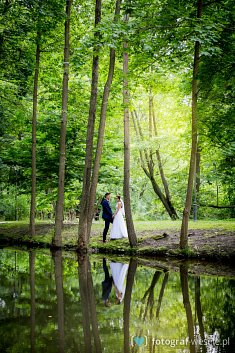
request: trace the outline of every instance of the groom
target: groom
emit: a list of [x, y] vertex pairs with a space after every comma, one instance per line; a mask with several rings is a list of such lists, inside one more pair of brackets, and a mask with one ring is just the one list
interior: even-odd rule
[[103, 242], [105, 243], [106, 241], [106, 237], [109, 229], [110, 223], [114, 222], [113, 221], [113, 215], [112, 210], [109, 203], [110, 201], [110, 193], [106, 193], [101, 203], [103, 209], [102, 218], [104, 219], [105, 223], [105, 227], [103, 231]]

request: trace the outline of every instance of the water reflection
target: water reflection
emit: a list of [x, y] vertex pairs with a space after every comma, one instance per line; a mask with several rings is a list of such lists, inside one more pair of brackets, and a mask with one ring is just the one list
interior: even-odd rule
[[96, 302], [94, 293], [92, 276], [90, 263], [88, 255], [82, 257], [78, 257], [78, 265], [79, 283], [81, 303], [82, 315], [82, 322], [84, 338], [85, 350], [88, 353], [93, 352], [93, 344], [92, 339], [94, 340], [94, 344], [95, 352], [99, 353], [102, 352], [100, 336], [99, 337], [98, 323], [96, 309]]
[[184, 306], [186, 313], [187, 321], [188, 333], [189, 339], [190, 353], [194, 353], [196, 352], [195, 348], [194, 333], [193, 319], [192, 312], [189, 295], [188, 275], [188, 271], [187, 266], [181, 264], [180, 269], [180, 276], [182, 292]]
[[112, 304], [109, 299], [113, 287], [114, 287], [116, 295], [116, 304], [120, 304], [123, 300], [125, 295], [125, 280], [128, 268], [128, 266], [129, 265], [118, 262], [111, 261], [110, 263], [111, 275], [107, 265], [107, 261], [104, 257], [103, 260], [103, 269], [105, 277], [103, 281], [102, 282], [102, 297], [104, 304], [104, 305], [108, 307], [112, 305]]
[[138, 352], [155, 353], [159, 352], [168, 353], [205, 352], [225, 353], [234, 352], [234, 302], [234, 280], [228, 278], [190, 275], [187, 266], [181, 264], [179, 272], [163, 270], [159, 268], [152, 268], [138, 265], [137, 259], [105, 258], [97, 256], [78, 256], [74, 253], [64, 253], [57, 251], [51, 254], [46, 251], [16, 251], [9, 249], [0, 250], [0, 352], [59, 352], [70, 353], [74, 352], [121, 353]]
[[35, 353], [35, 347], [36, 341], [35, 336], [36, 316], [36, 310], [35, 291], [35, 252], [31, 251], [29, 253], [29, 262], [30, 282], [30, 310], [30, 339], [31, 349], [31, 353]]
[[63, 283], [62, 262], [62, 252], [63, 251], [60, 250], [52, 252], [53, 262], [54, 260], [55, 278], [56, 291], [57, 301], [57, 319], [58, 323], [59, 343], [59, 351], [60, 353], [64, 353], [65, 339], [64, 317], [64, 304]]

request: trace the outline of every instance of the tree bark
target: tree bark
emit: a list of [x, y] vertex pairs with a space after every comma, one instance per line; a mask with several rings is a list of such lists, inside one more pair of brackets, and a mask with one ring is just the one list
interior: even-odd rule
[[123, 323], [124, 337], [124, 353], [129, 353], [130, 351], [130, 315], [131, 301], [132, 289], [134, 281], [135, 274], [137, 267], [137, 260], [132, 258], [130, 260], [127, 277], [125, 294], [123, 312], [123, 317], [124, 325]]
[[[183, 217], [182, 221], [180, 237], [180, 248], [183, 249], [188, 246], [188, 225], [191, 208], [192, 202], [192, 197], [193, 187], [195, 176], [196, 163], [197, 141], [197, 106], [198, 84], [198, 76], [200, 56], [200, 45], [199, 41], [195, 41], [194, 58], [193, 72], [192, 85], [192, 141], [191, 150], [190, 165], [188, 179], [188, 183], [186, 197], [185, 205], [183, 213]], [[197, 5], [197, 19], [200, 19], [202, 15], [202, 0], [198, 0]]]
[[72, 0], [66, 0], [66, 11], [65, 30], [64, 34], [65, 38], [64, 47], [64, 71], [63, 75], [62, 98], [62, 114], [61, 118], [60, 141], [60, 150], [59, 167], [58, 190], [56, 210], [55, 225], [55, 231], [53, 240], [53, 244], [59, 248], [62, 244], [62, 235], [61, 235], [63, 223], [64, 194], [65, 165], [66, 159], [66, 134], [68, 102], [68, 92], [69, 70], [69, 60], [70, 38], [70, 16], [71, 10]]
[[36, 202], [36, 135], [37, 117], [38, 95], [38, 80], [39, 76], [40, 56], [40, 34], [41, 33], [37, 32], [36, 45], [36, 58], [34, 78], [33, 101], [32, 127], [32, 163], [31, 190], [31, 196], [30, 219], [30, 232], [32, 237], [35, 236], [35, 224]]
[[[96, 112], [97, 104], [98, 88], [99, 66], [99, 47], [97, 42], [94, 46], [93, 51], [92, 76], [91, 88], [90, 103], [89, 113], [88, 120], [86, 142], [86, 150], [84, 171], [83, 180], [83, 186], [81, 199], [80, 206], [80, 212], [78, 234], [78, 244], [79, 248], [83, 249], [87, 247], [87, 238], [88, 228], [87, 230], [88, 222], [88, 215], [89, 201], [91, 182], [92, 163], [93, 151], [94, 130], [95, 126]], [[95, 13], [95, 29], [101, 20], [101, 0], [96, 0]], [[100, 34], [98, 30], [95, 30], [94, 36], [95, 41], [98, 41]]]
[[190, 349], [190, 353], [196, 353], [195, 345], [194, 340], [194, 332], [193, 319], [190, 301], [189, 295], [188, 276], [188, 270], [186, 266], [185, 265], [181, 265], [180, 270], [180, 276], [183, 301], [186, 313], [188, 330]]
[[[128, 42], [124, 40], [123, 47], [124, 51], [123, 56], [123, 92], [124, 114], [124, 185], [123, 190], [126, 213], [126, 216], [128, 235], [130, 246], [133, 247], [137, 246], [137, 239], [134, 227], [132, 216], [131, 206], [130, 191], [130, 127], [129, 104], [129, 100], [128, 77], [128, 51], [127, 53], [128, 46]], [[124, 21], [127, 22], [129, 18], [127, 14], [124, 17]]]
[[[96, 149], [96, 153], [94, 163], [92, 176], [91, 181], [91, 185], [89, 198], [88, 217], [87, 237], [87, 241], [89, 241], [93, 216], [94, 212], [94, 206], [96, 194], [100, 164], [103, 146], [104, 135], [106, 119], [108, 103], [109, 96], [114, 74], [115, 62], [115, 49], [111, 47], [110, 52], [109, 67], [108, 76], [104, 88], [102, 101], [101, 108], [101, 112], [99, 126], [98, 136]], [[117, 23], [120, 13], [120, 8], [121, 0], [117, 0], [116, 3], [114, 19], [114, 23]]]

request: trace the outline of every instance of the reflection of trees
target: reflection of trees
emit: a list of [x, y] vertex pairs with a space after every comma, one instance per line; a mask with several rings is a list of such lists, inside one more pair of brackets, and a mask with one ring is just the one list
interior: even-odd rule
[[31, 352], [34, 353], [35, 351], [35, 321], [36, 323], [35, 314], [36, 309], [35, 296], [35, 252], [30, 251], [29, 256], [30, 277], [30, 295], [31, 301], [30, 320], [30, 334]]
[[[154, 296], [154, 290], [158, 281], [159, 281], [162, 271], [157, 270], [154, 274], [150, 285], [148, 289], [146, 290], [144, 295], [142, 299], [142, 303], [144, 304], [147, 298], [147, 302], [145, 306], [144, 312], [144, 314], [142, 309], [140, 312], [140, 319], [146, 320], [148, 310], [149, 308], [150, 318], [151, 320], [153, 317]], [[167, 273], [169, 272], [165, 273], [163, 281], [161, 287], [157, 303], [156, 316], [156, 318], [159, 318], [162, 300], [164, 295], [164, 291], [168, 280], [169, 274]]]
[[59, 352], [62, 353], [64, 352], [64, 344], [65, 340], [64, 327], [64, 307], [63, 286], [62, 265], [62, 252], [61, 250], [57, 250], [52, 253], [53, 258], [54, 262], [55, 272], [55, 282], [56, 286], [57, 302], [58, 323], [59, 339]]
[[134, 281], [135, 274], [137, 266], [137, 260], [131, 258], [130, 260], [127, 277], [126, 288], [124, 300], [123, 314], [124, 326], [124, 353], [129, 353], [130, 351], [130, 311], [131, 301], [132, 289]]
[[180, 278], [184, 305], [186, 313], [188, 329], [188, 333], [190, 342], [190, 353], [194, 353], [196, 352], [195, 348], [194, 337], [194, 330], [192, 312], [190, 302], [189, 294], [188, 277], [188, 271], [187, 266], [181, 264], [180, 269]]
[[156, 314], [156, 318], [159, 318], [160, 311], [162, 300], [164, 295], [164, 291], [167, 283], [168, 281], [169, 274], [167, 271], [164, 276], [164, 277], [161, 288], [159, 295], [157, 307]]
[[[154, 295], [154, 289], [161, 275], [161, 271], [156, 271], [152, 279], [150, 286], [146, 291], [143, 297], [142, 302], [144, 303], [147, 297], [147, 303], [145, 307], [145, 310], [143, 316], [144, 321], [147, 315], [148, 307], [150, 310], [150, 318], [154, 317], [153, 316]], [[141, 312], [140, 315], [140, 319], [142, 315], [142, 313]]]
[[79, 280], [80, 296], [81, 300], [82, 320], [83, 330], [84, 336], [85, 352], [90, 353], [92, 352], [92, 337], [93, 335], [95, 349], [97, 353], [102, 353], [101, 343], [98, 330], [98, 324], [96, 310], [96, 304], [95, 300], [93, 284], [91, 272], [91, 268], [89, 259], [90, 258], [86, 255], [82, 257], [78, 257], [79, 267], [78, 266]]
[[[196, 313], [198, 320], [200, 337], [203, 343], [205, 339], [205, 334], [203, 320], [203, 315], [201, 305], [201, 300], [200, 295], [201, 297], [200, 288], [200, 277], [196, 277], [195, 280], [195, 307]], [[206, 345], [202, 344], [202, 353], [206, 353]]]

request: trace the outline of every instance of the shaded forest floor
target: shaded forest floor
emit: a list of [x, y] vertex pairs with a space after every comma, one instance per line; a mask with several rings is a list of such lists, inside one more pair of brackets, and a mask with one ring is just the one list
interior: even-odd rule
[[[145, 222], [137, 221], [135, 224], [138, 240], [138, 245], [137, 249], [130, 249], [128, 239], [108, 241], [104, 245], [102, 239], [103, 221], [94, 222], [92, 229], [92, 234], [90, 244], [90, 251], [98, 253], [135, 255], [149, 257], [163, 256], [167, 257], [188, 258], [213, 260], [225, 262], [234, 262], [235, 256], [235, 220], [217, 221], [204, 221], [190, 222], [189, 229], [189, 244], [188, 249], [182, 251], [179, 247], [179, 237], [180, 221], [152, 221]], [[47, 223], [39, 222], [36, 227], [36, 235], [32, 240], [26, 222], [5, 222], [0, 224], [0, 245], [18, 245], [30, 247], [50, 247], [53, 234], [53, 223]], [[63, 245], [65, 249], [76, 249], [77, 233], [77, 223], [65, 223], [63, 233]]]

